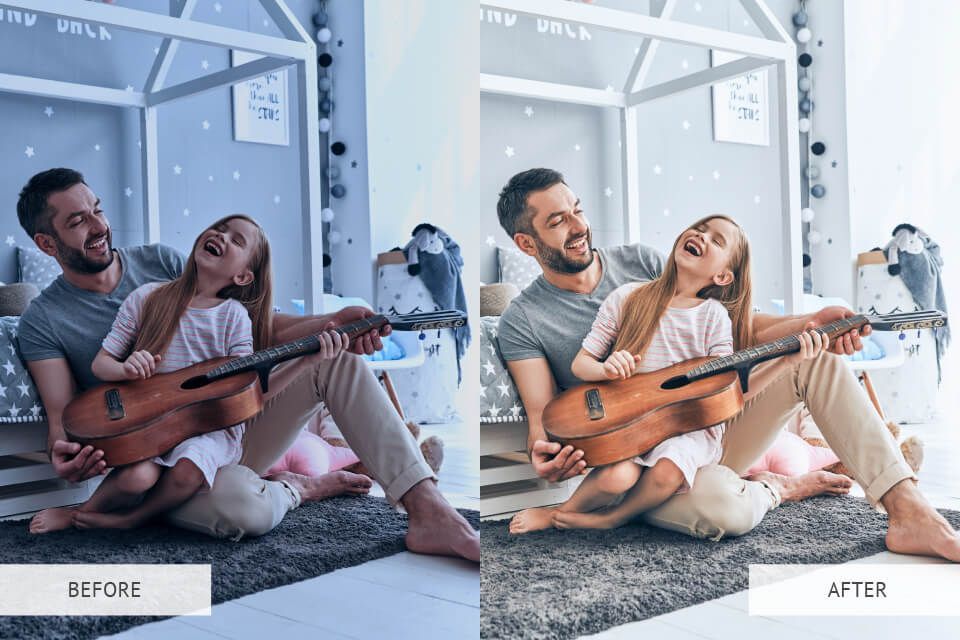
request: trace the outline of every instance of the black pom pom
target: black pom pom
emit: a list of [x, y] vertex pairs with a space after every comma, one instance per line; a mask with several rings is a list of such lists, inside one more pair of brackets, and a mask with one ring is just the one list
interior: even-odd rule
[[891, 235], [894, 236], [902, 229], [906, 229], [911, 233], [916, 233], [917, 229], [914, 225], [907, 223], [901, 223], [894, 228]]
[[326, 13], [322, 11], [317, 11], [319, 12], [313, 14], [312, 19], [313, 26], [316, 28], [319, 28], [327, 25], [328, 17]]
[[325, 52], [319, 55], [317, 59], [319, 66], [325, 68], [331, 66], [333, 62], [333, 58], [331, 54]]
[[894, 264], [888, 265], [887, 270], [890, 276], [896, 276], [900, 274], [901, 270], [901, 265], [898, 263]]
[[824, 143], [819, 141], [811, 144], [811, 150], [814, 155], [821, 155], [825, 152], [826, 148]]
[[812, 56], [808, 53], [802, 53], [798, 58], [798, 63], [800, 66], [805, 68], [810, 66], [812, 64], [813, 60]]
[[339, 156], [344, 154], [346, 150], [346, 146], [343, 142], [337, 141], [332, 144], [330, 148], [331, 148], [331, 152], [335, 155]]
[[409, 275], [413, 276], [417, 276], [421, 271], [421, 267], [419, 263], [413, 264], [408, 265], [407, 270]]
[[324, 268], [331, 266], [332, 260], [329, 254], [324, 253], [323, 255], [322, 262]]
[[809, 254], [804, 253], [802, 257], [802, 263], [804, 268], [809, 267], [811, 263], [811, 258]]

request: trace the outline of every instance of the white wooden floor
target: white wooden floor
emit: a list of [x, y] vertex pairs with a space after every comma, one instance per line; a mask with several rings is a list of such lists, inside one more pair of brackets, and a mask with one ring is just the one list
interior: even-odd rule
[[[261, 592], [214, 606], [210, 617], [180, 617], [137, 627], [109, 637], [122, 640], [165, 639], [202, 640], [206, 639], [263, 640], [267, 638], [341, 638], [444, 639], [477, 637], [479, 627], [480, 587], [479, 569], [476, 564], [455, 559], [426, 556], [405, 552], [286, 586]], [[479, 509], [479, 434], [462, 423], [423, 426], [421, 437], [437, 434], [445, 441], [445, 459], [439, 474], [439, 486], [448, 500], [458, 508]], [[381, 488], [375, 487], [374, 494], [384, 495]]]

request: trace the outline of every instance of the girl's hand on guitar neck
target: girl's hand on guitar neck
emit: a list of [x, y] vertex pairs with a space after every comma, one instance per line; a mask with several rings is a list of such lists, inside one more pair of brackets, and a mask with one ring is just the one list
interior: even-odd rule
[[323, 360], [333, 359], [343, 351], [348, 349], [350, 341], [348, 337], [337, 331], [333, 330], [333, 325], [331, 322], [327, 330], [317, 336], [320, 342], [320, 348], [316, 355], [317, 358]]
[[157, 365], [161, 359], [160, 354], [151, 354], [147, 351], [141, 350], [133, 353], [123, 362], [123, 372], [128, 380], [147, 379], [154, 375]]
[[624, 350], [611, 353], [603, 364], [603, 372], [607, 379], [611, 380], [622, 379], [626, 379], [635, 373], [641, 359], [640, 355]]
[[792, 366], [804, 360], [814, 358], [822, 352], [829, 351], [830, 337], [815, 329], [815, 323], [809, 322], [806, 326], [804, 332], [798, 335], [800, 343], [800, 351], [784, 357], [783, 360], [791, 366]]

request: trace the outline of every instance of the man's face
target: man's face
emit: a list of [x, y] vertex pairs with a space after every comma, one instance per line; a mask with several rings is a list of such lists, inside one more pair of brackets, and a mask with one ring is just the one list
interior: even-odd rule
[[541, 266], [558, 273], [571, 274], [579, 273], [591, 265], [594, 259], [591, 230], [577, 197], [565, 184], [559, 183], [545, 190], [531, 193], [527, 198], [527, 205], [533, 212], [531, 223], [534, 234], [521, 234], [531, 240], [528, 246], [518, 240], [521, 249], [537, 258]]
[[[49, 254], [57, 258], [63, 268], [84, 274], [93, 274], [101, 272], [112, 264], [114, 257], [112, 249], [112, 235], [108, 221], [100, 207], [100, 201], [85, 184], [77, 184], [64, 191], [52, 194], [48, 198], [48, 204], [55, 211], [51, 221], [53, 235], [40, 234], [53, 241], [38, 241], [38, 245]], [[51, 254], [50, 247], [56, 250]]]

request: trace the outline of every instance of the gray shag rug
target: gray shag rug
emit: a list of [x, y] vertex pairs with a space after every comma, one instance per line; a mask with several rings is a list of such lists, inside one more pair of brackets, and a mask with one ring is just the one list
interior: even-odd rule
[[[512, 638], [566, 639], [599, 632], [619, 625], [642, 620], [747, 589], [749, 563], [841, 563], [885, 551], [886, 516], [876, 512], [864, 500], [853, 498], [818, 497], [798, 503], [787, 503], [768, 513], [761, 524], [747, 535], [715, 542], [702, 540], [639, 523], [608, 531], [547, 530], [515, 537], [508, 534], [508, 521], [483, 522], [481, 529], [481, 638]], [[960, 512], [940, 511], [954, 527], [960, 526]]]
[[[288, 513], [279, 527], [264, 536], [231, 542], [160, 524], [129, 531], [103, 530], [84, 531], [70, 530], [37, 536], [29, 534], [27, 520], [0, 522], [0, 563], [208, 563], [212, 565], [212, 603], [216, 604], [404, 551], [407, 518], [393, 509], [385, 499], [371, 497], [340, 497], [306, 504]], [[26, 617], [0, 617], [0, 638], [24, 640], [36, 638], [55, 640], [84, 640], [114, 633], [163, 618], [157, 617]], [[480, 528], [478, 511], [460, 511], [475, 528]]]

